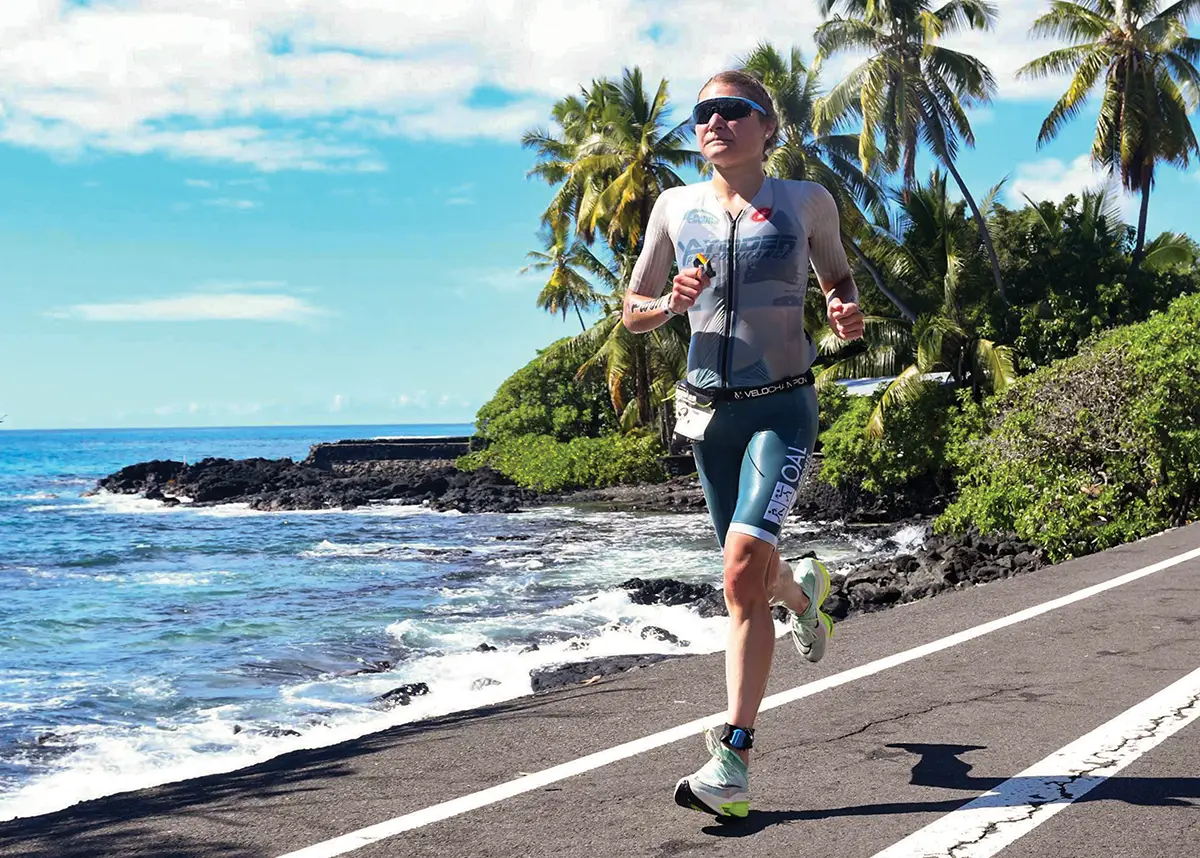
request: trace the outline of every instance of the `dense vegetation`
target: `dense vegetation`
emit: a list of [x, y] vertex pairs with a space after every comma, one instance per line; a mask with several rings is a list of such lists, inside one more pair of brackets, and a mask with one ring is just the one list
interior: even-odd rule
[[[762, 44], [740, 63], [769, 89], [779, 117], [780, 139], [765, 165], [772, 176], [821, 182], [838, 200], [843, 238], [869, 319], [861, 342], [841, 343], [827, 329], [818, 288], [810, 288], [810, 330], [818, 344], [824, 481], [886, 501], [899, 495], [955, 498], [940, 526], [1015, 531], [1063, 556], [1100, 547], [1196, 516], [1195, 401], [1182, 388], [1199, 363], [1192, 347], [1173, 353], [1161, 344], [1200, 336], [1195, 320], [1198, 246], [1182, 233], [1145, 234], [1151, 190], [1164, 165], [1187, 167], [1199, 150], [1188, 115], [1200, 99], [1200, 43], [1186, 30], [1200, 3], [1054, 2], [1030, 31], [1069, 42], [1021, 69], [1022, 75], [1070, 74], [1072, 83], [1043, 122], [1038, 145], [1054, 138], [1093, 90], [1101, 94], [1091, 159], [1141, 202], [1136, 225], [1123, 223], [1116, 190], [1010, 208], [997, 202], [1003, 186], [971, 191], [955, 166], [960, 147], [975, 145], [969, 111], [993, 98], [996, 84], [984, 63], [940, 44], [954, 31], [992, 29], [999, 4], [980, 0], [819, 0], [826, 19], [815, 35], [820, 59], [850, 51], [866, 58], [828, 89], [799, 53]], [[667, 80], [649, 88], [636, 67], [616, 81], [600, 78], [554, 105], [550, 127], [530, 129], [523, 140], [537, 158], [530, 173], [554, 189], [540, 225], [544, 248], [530, 253], [530, 268], [547, 276], [537, 306], [579, 320], [582, 333], [554, 344], [507, 382], [478, 415], [478, 433], [487, 446], [462, 463], [470, 468], [488, 462], [524, 485], [557, 489], [664, 478], [658, 460], [670, 438], [672, 385], [684, 373], [689, 329], [681, 316], [649, 335], [632, 335], [620, 322], [622, 296], [655, 199], [701, 165], [689, 124], [671, 125]], [[838, 379], [889, 378], [871, 397], [846, 397]], [[916, 153], [924, 147], [936, 165], [926, 181], [916, 174]], [[1066, 381], [1108, 386], [1085, 395], [1067, 392]], [[1131, 459], [1111, 460], [1116, 443]]]
[[959, 471], [960, 495], [940, 519], [941, 528], [960, 528], [974, 523], [983, 530], [1013, 532], [1045, 546], [1052, 557], [1061, 558], [1106, 548], [1200, 518], [1200, 294], [1184, 296], [1145, 322], [1112, 330], [1085, 345], [1079, 354], [1036, 371], [973, 415], [987, 430], [959, 440], [951, 454]]
[[578, 366], [561, 347], [562, 343], [555, 343], [503, 382], [495, 395], [476, 414], [476, 435], [487, 443], [503, 442], [524, 435], [545, 436], [561, 441], [610, 434], [616, 430], [617, 422], [608, 402], [607, 391], [602, 382], [593, 378], [576, 379]]

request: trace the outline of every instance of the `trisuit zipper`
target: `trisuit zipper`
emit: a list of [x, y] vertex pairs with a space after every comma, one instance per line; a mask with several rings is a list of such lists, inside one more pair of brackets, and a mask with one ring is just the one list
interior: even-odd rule
[[725, 213], [731, 224], [728, 249], [728, 262], [726, 278], [726, 314], [724, 334], [722, 341], [720, 355], [720, 366], [721, 386], [727, 388], [730, 384], [731, 370], [728, 365], [731, 361], [731, 351], [730, 342], [732, 338], [735, 310], [736, 244], [736, 234], [737, 224], [745, 209], [735, 217], [726, 212]]

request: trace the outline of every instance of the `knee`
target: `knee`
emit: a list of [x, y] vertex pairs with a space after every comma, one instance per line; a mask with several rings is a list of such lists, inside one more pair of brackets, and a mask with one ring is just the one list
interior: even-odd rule
[[760, 602], [764, 604], [768, 603], [768, 588], [767, 571], [750, 550], [734, 550], [726, 552], [724, 564], [724, 594], [726, 602], [731, 610], [737, 609], [748, 610], [757, 607]]

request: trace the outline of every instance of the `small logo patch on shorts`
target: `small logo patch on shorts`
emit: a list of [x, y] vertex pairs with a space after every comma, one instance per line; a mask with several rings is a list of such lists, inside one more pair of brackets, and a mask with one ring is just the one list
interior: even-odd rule
[[778, 524], [782, 524], [796, 498], [796, 489], [784, 482], [778, 482], [773, 492], [771, 501], [768, 505], [763, 517], [764, 519]]

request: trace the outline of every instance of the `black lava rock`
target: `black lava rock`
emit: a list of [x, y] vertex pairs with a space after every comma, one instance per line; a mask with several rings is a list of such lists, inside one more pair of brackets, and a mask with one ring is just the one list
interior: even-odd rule
[[644, 639], [652, 639], [669, 643], [680, 646], [689, 646], [689, 641], [682, 641], [674, 634], [660, 627], [654, 626], [646, 626], [641, 631], [640, 636]]
[[466, 513], [489, 512], [514, 512], [538, 499], [537, 493], [522, 489], [489, 467], [468, 474], [445, 462], [413, 460], [368, 463], [373, 466], [330, 470], [286, 458], [275, 460], [256, 458], [239, 460], [208, 458], [189, 466], [181, 462], [157, 460], [130, 466], [99, 481], [95, 489], [124, 494], [144, 494], [147, 498], [171, 505], [179, 504], [178, 496], [189, 496], [197, 506], [231, 503], [245, 503], [255, 510], [274, 511], [298, 509], [350, 509], [375, 503], [427, 504], [438, 511], [455, 510]]
[[533, 692], [542, 692], [587, 681], [597, 677], [606, 676], [645, 666], [681, 656], [657, 654], [643, 654], [606, 657], [531, 671], [531, 683]]
[[388, 709], [396, 707], [409, 705], [412, 697], [429, 694], [429, 687], [424, 681], [400, 686], [374, 698], [374, 702], [381, 704], [383, 708]]

